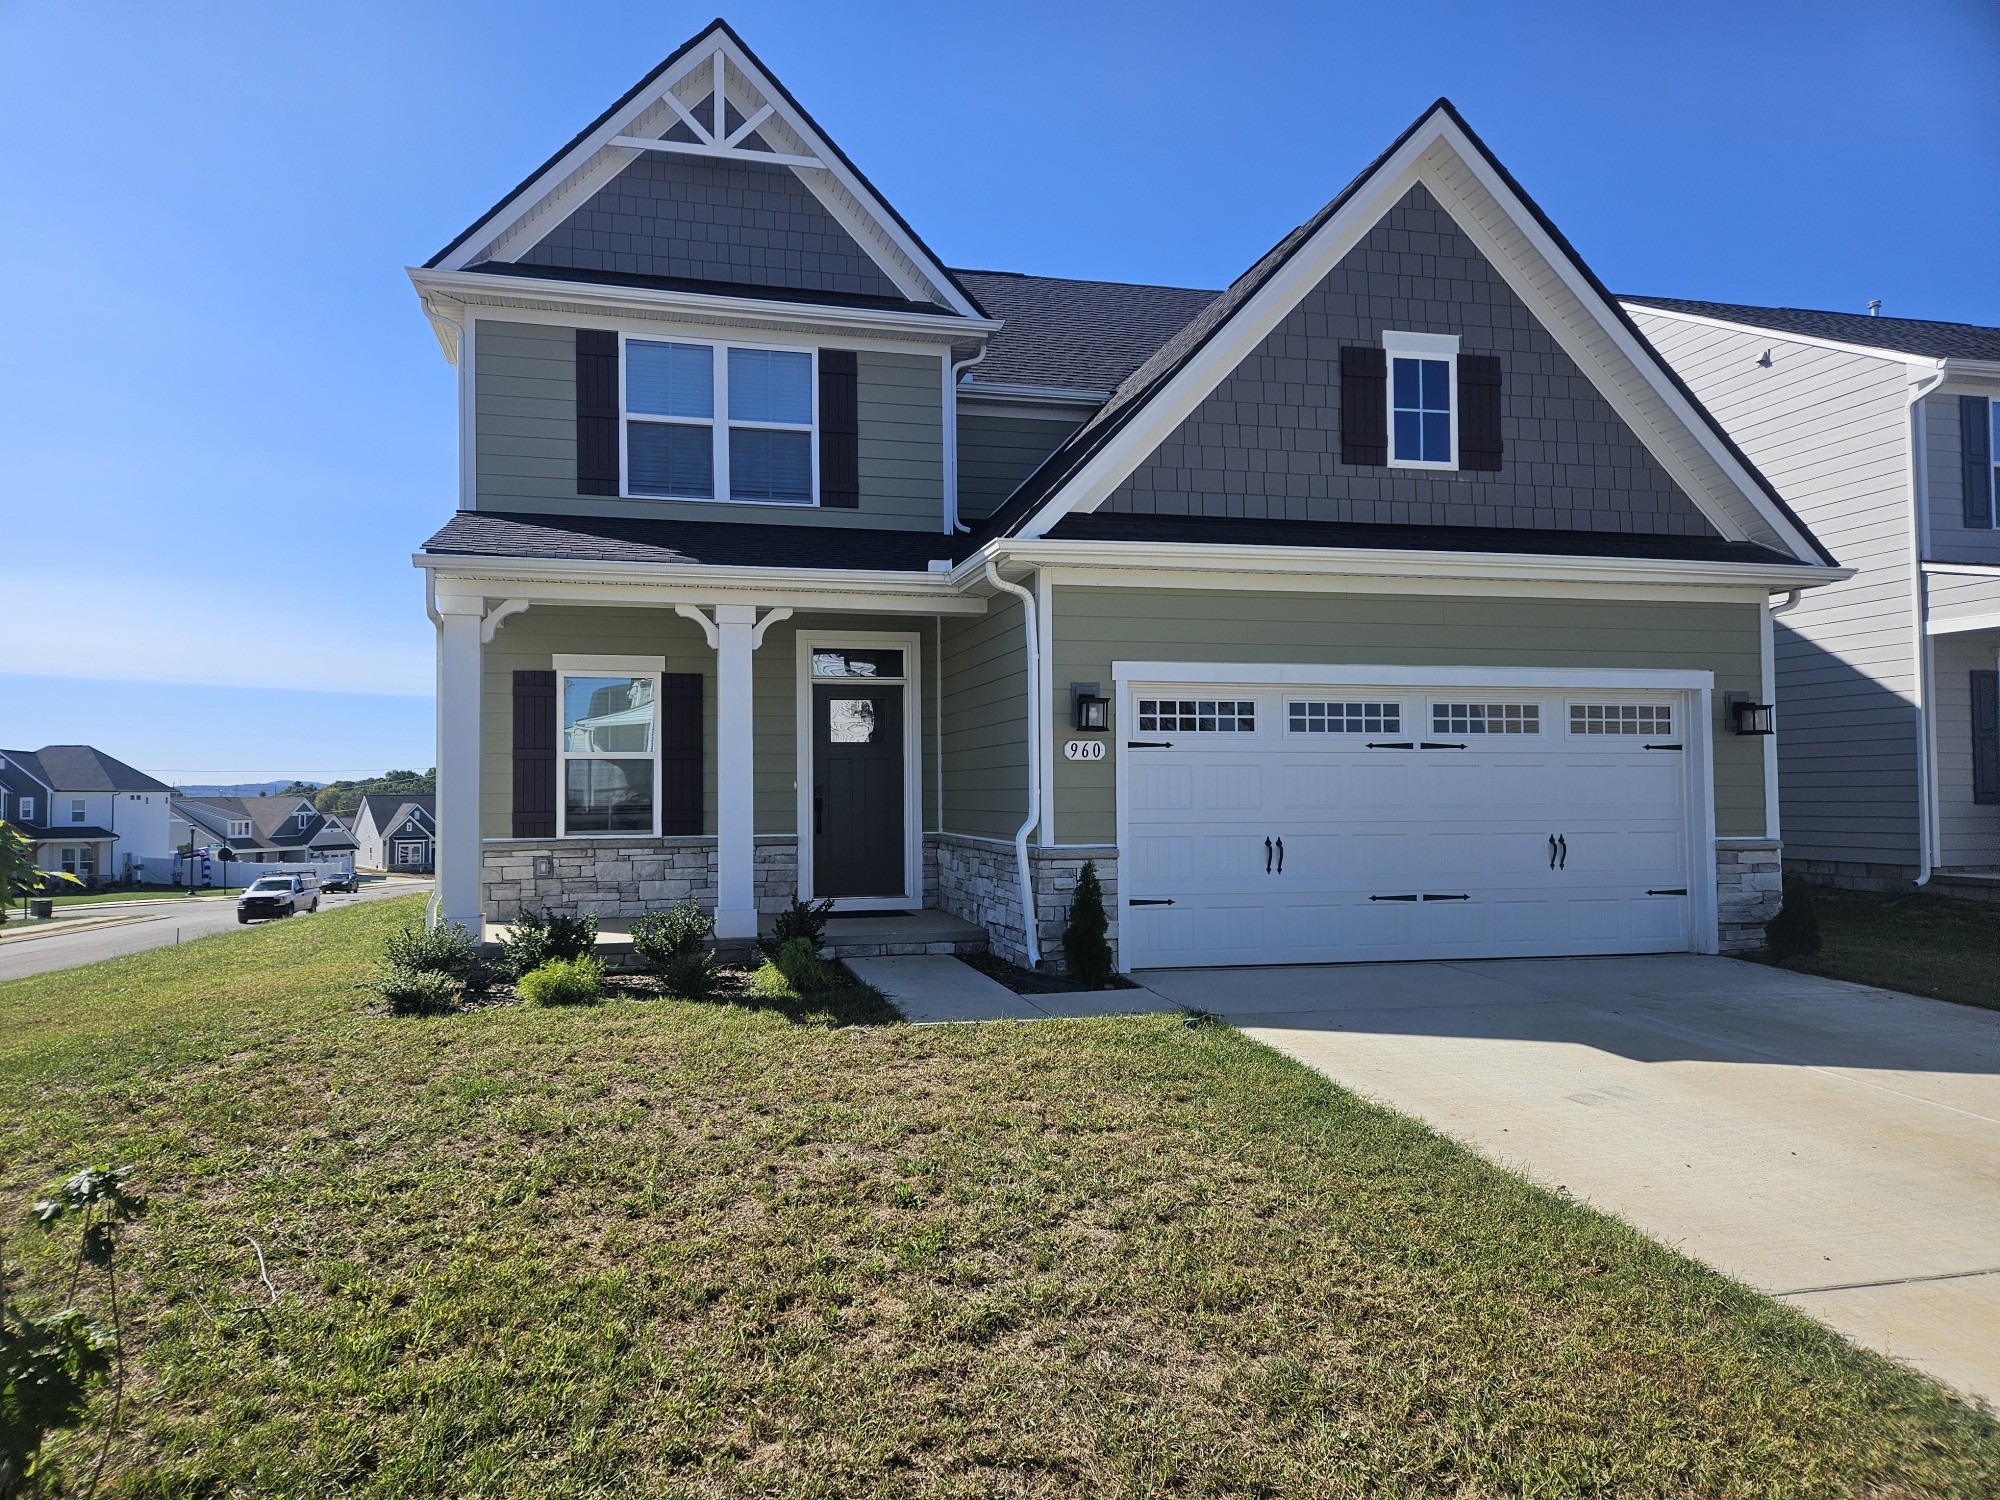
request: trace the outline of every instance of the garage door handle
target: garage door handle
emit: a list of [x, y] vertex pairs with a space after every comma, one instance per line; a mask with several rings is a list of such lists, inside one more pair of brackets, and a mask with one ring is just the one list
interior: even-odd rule
[[1385, 749], [1408, 750], [1416, 747], [1413, 742], [1370, 742], [1364, 747], [1370, 749]]
[[1284, 867], [1284, 845], [1281, 837], [1276, 840], [1277, 862], [1277, 873], [1282, 875]]
[[1650, 896], [1685, 896], [1689, 893], [1686, 888], [1674, 888], [1672, 889], [1647, 889], [1646, 894]]
[[1142, 906], [1160, 906], [1176, 904], [1172, 898], [1128, 898], [1127, 905], [1135, 907]]
[[1468, 744], [1462, 743], [1432, 742], [1421, 742], [1418, 748], [1425, 750], [1463, 750], [1468, 748]]
[[1566, 843], [1566, 835], [1558, 837], [1559, 853], [1558, 870], [1566, 869], [1567, 848]]
[[1665, 751], [1681, 751], [1684, 747], [1679, 744], [1650, 744], [1643, 746], [1643, 750], [1652, 751], [1656, 750]]
[[1266, 855], [1266, 874], [1272, 873], [1273, 850], [1273, 840], [1267, 836], [1264, 840]]
[[1556, 836], [1550, 835], [1548, 839], [1549, 849], [1549, 870], [1555, 870], [1557, 861], [1558, 853]]
[[1424, 893], [1422, 897], [1423, 901], [1430, 902], [1464, 901], [1469, 900], [1469, 893], [1450, 894]]
[[1171, 742], [1127, 741], [1127, 748], [1172, 748]]
[[1420, 898], [1417, 894], [1371, 895], [1368, 899], [1372, 902], [1417, 902]]

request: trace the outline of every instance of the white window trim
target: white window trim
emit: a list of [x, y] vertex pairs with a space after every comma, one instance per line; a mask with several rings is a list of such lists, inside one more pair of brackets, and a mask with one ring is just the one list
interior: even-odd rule
[[[556, 696], [556, 813], [558, 838], [586, 840], [659, 836], [661, 809], [661, 741], [659, 710], [663, 657], [636, 658], [556, 656], [555, 661], [558, 680]], [[654, 720], [650, 754], [642, 757], [638, 752], [569, 752], [566, 747], [563, 720], [567, 680], [572, 677], [623, 676], [648, 679], [652, 683]], [[572, 834], [567, 828], [567, 764], [572, 760], [631, 760], [649, 757], [652, 764], [652, 822], [647, 830], [589, 830]]]
[[[633, 332], [619, 330], [618, 385], [618, 441], [621, 499], [692, 504], [754, 505], [796, 512], [821, 507], [818, 417], [820, 405], [818, 350], [816, 346], [687, 335], [672, 330]], [[712, 350], [712, 414], [709, 418], [675, 417], [629, 412], [626, 391], [627, 345], [634, 340], [644, 343], [675, 343], [705, 346]], [[712, 496], [635, 494], [631, 486], [628, 449], [629, 422], [636, 420], [672, 425], [706, 425], [712, 430]], [[807, 355], [810, 370], [809, 421], [805, 424], [732, 421], [728, 411], [728, 350], [763, 350]], [[810, 498], [804, 502], [733, 498], [730, 491], [728, 434], [732, 426], [761, 430], [808, 433], [811, 469]]]
[[88, 821], [86, 799], [77, 798], [70, 801], [70, 817], [69, 821], [73, 824], [82, 824]]
[[[1433, 470], [1456, 470], [1459, 466], [1459, 415], [1460, 399], [1457, 361], [1460, 350], [1460, 336], [1393, 331], [1383, 331], [1382, 345], [1387, 363], [1384, 400], [1386, 411], [1388, 466], [1394, 468]], [[1394, 363], [1400, 357], [1446, 362], [1448, 369], [1449, 460], [1445, 461], [1398, 459], [1395, 453], [1395, 430]]]
[[30, 795], [22, 795], [19, 799], [18, 817], [24, 822], [35, 820], [36, 798]]
[[[902, 895], [834, 898], [836, 911], [899, 910], [922, 901], [924, 832], [922, 806], [924, 767], [921, 759], [923, 706], [921, 693], [922, 671], [919, 634], [799, 630], [796, 635], [795, 768], [799, 898], [815, 900], [812, 883], [814, 865], [812, 804], [813, 734], [812, 692], [815, 684], [844, 681], [898, 683], [903, 687], [904, 747], [905, 886]], [[900, 679], [816, 678], [811, 668], [814, 649], [896, 649], [904, 652], [904, 674]]]

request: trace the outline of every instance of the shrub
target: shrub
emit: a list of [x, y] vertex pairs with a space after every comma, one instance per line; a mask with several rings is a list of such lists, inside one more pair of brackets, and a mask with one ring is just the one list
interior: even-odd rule
[[840, 981], [838, 973], [832, 965], [821, 959], [808, 939], [802, 936], [792, 938], [779, 946], [751, 976], [749, 986], [752, 996], [765, 999], [782, 999], [817, 994], [837, 987]]
[[1061, 938], [1068, 976], [1089, 989], [1101, 989], [1109, 986], [1115, 971], [1114, 959], [1107, 940], [1108, 924], [1100, 881], [1093, 861], [1086, 861], [1076, 883], [1068, 920]]
[[456, 976], [434, 969], [392, 968], [386, 976], [368, 986], [382, 997], [390, 1014], [401, 1016], [442, 1014], [456, 1009], [464, 987]]
[[510, 935], [502, 946], [503, 961], [510, 973], [520, 976], [553, 960], [573, 960], [592, 954], [598, 929], [598, 920], [594, 915], [560, 916], [545, 909], [539, 912], [523, 906], [510, 926]]
[[391, 968], [412, 973], [437, 973], [462, 978], [481, 965], [477, 950], [468, 929], [457, 923], [447, 923], [429, 931], [407, 925], [388, 939], [384, 946], [384, 956]]
[[715, 979], [715, 951], [705, 946], [715, 924], [690, 900], [664, 912], [649, 912], [633, 922], [631, 930], [634, 952], [663, 981], [671, 993], [686, 998], [703, 998], [712, 991]]
[[552, 959], [521, 976], [517, 983], [517, 991], [522, 999], [532, 1004], [548, 1006], [591, 1003], [602, 994], [604, 966], [596, 957], [586, 955], [581, 957]]
[[1787, 876], [1783, 883], [1783, 902], [1779, 912], [1766, 926], [1766, 944], [1773, 958], [1782, 961], [1795, 957], [1816, 956], [1822, 950], [1822, 939], [1811, 885], [1800, 876]]
[[793, 939], [806, 939], [816, 953], [823, 945], [824, 931], [833, 907], [831, 898], [815, 903], [794, 898], [789, 907], [774, 918], [772, 936], [759, 942], [760, 948], [768, 957], [772, 957]]

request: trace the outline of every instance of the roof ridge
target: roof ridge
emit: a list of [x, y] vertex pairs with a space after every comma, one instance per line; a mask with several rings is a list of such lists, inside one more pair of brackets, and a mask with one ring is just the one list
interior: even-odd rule
[[1062, 282], [1081, 285], [1123, 287], [1146, 290], [1179, 291], [1212, 296], [1219, 295], [1224, 288], [1197, 287], [1173, 283], [1142, 282], [1098, 277], [1065, 276], [1043, 273], [991, 268], [953, 266], [948, 268], [958, 275], [998, 276], [1026, 280]]

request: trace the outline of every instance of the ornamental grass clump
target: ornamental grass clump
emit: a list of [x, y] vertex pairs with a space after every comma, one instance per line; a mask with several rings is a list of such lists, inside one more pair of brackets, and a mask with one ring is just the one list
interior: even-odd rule
[[685, 901], [664, 912], [649, 912], [632, 922], [631, 935], [634, 953], [658, 976], [670, 994], [683, 998], [700, 999], [712, 994], [716, 981], [716, 954], [708, 942], [715, 924], [693, 901]]
[[750, 977], [748, 988], [751, 995], [759, 999], [791, 999], [823, 993], [840, 986], [840, 973], [833, 965], [820, 958], [809, 938], [793, 937], [776, 948]]
[[605, 971], [602, 962], [593, 956], [586, 955], [581, 957], [551, 959], [523, 975], [517, 980], [516, 989], [521, 999], [531, 1004], [546, 1006], [588, 1004], [596, 1001], [602, 996]]
[[594, 915], [561, 916], [545, 909], [538, 912], [525, 906], [519, 909], [502, 946], [503, 964], [513, 975], [522, 976], [552, 960], [574, 960], [593, 953], [599, 922]]
[[392, 968], [386, 975], [368, 985], [384, 1002], [389, 1014], [399, 1016], [423, 1016], [449, 1013], [457, 1009], [464, 993], [464, 984], [453, 975], [435, 970]]

